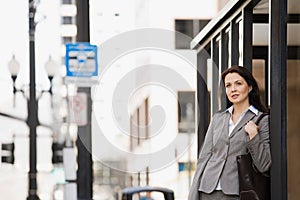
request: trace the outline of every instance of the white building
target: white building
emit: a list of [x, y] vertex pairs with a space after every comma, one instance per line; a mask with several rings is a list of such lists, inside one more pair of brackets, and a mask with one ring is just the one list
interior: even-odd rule
[[[135, 0], [119, 1], [105, 1], [96, 0], [90, 1], [91, 7], [91, 43], [99, 45], [100, 84], [93, 89], [93, 153], [95, 162], [99, 161], [108, 167], [126, 172], [125, 186], [143, 186], [147, 185], [167, 187], [174, 190], [176, 199], [185, 199], [193, 173], [186, 168], [189, 161], [195, 164], [197, 153], [195, 139], [195, 109], [196, 105], [192, 105], [192, 109], [187, 109], [187, 103], [192, 99], [191, 103], [195, 104], [196, 78], [196, 53], [188, 49], [190, 38], [196, 35], [206, 22], [214, 16], [219, 9], [218, 1], [192, 0], [188, 2], [176, 1], [161, 1], [155, 0], [139, 1]], [[178, 100], [181, 106], [181, 121], [179, 124], [179, 111]], [[192, 126], [188, 125], [191, 110]]]
[[[194, 140], [194, 129], [186, 128], [187, 121], [178, 122], [178, 96], [183, 96], [183, 103], [187, 103], [185, 94], [190, 95], [196, 90], [195, 52], [188, 50], [188, 39], [198, 33], [203, 22], [212, 18], [221, 7], [225, 1], [192, 0], [188, 1], [128, 0], [111, 1], [97, 0], [90, 0], [90, 27], [91, 43], [99, 45], [100, 77], [100, 85], [93, 87], [93, 150], [95, 162], [99, 159], [110, 168], [126, 172], [125, 181], [125, 186], [149, 185], [167, 187], [174, 190], [177, 199], [186, 197], [191, 174], [186, 170], [179, 172], [178, 162], [184, 164], [190, 160], [194, 162], [196, 158], [196, 146], [189, 147], [190, 141]], [[41, 0], [37, 8], [36, 50], [37, 84], [41, 87], [46, 89], [50, 86], [43, 67], [50, 55], [60, 66], [61, 74], [64, 74], [65, 43], [75, 42], [77, 29], [75, 25], [76, 13], [75, 1], [71, 0], [53, 1]], [[28, 83], [29, 58], [28, 53], [28, 39], [27, 2], [22, 4], [17, 0], [6, 4], [3, 18], [15, 20], [3, 23], [6, 28], [2, 37], [1, 62], [4, 67], [14, 53], [21, 64], [21, 74], [17, 81], [17, 87]], [[25, 124], [1, 118], [1, 130], [7, 132], [7, 136], [1, 135], [1, 141], [7, 140], [13, 133], [17, 134], [16, 141], [16, 168], [23, 170], [22, 174], [26, 175], [28, 167], [28, 131]], [[0, 89], [2, 94], [10, 94], [1, 99], [2, 111], [26, 117], [26, 102], [21, 94], [17, 94], [17, 109], [12, 108], [12, 98], [10, 77], [7, 70], [1, 70], [0, 77], [2, 82]], [[51, 146], [52, 140], [50, 131], [42, 128], [38, 130], [38, 164], [38, 170], [48, 172], [52, 169], [51, 158]], [[44, 123], [49, 124], [53, 123], [52, 113], [49, 96], [45, 95], [40, 101], [40, 110], [39, 116]], [[48, 199], [49, 186], [43, 186], [47, 179], [39, 179], [39, 193]], [[175, 29], [188, 35], [189, 37], [179, 34], [175, 35]], [[66, 133], [66, 125], [58, 129], [62, 133]], [[187, 117], [190, 110], [184, 108], [183, 115]], [[17, 188], [25, 187], [26, 178]], [[61, 80], [57, 78], [55, 84], [62, 85]], [[192, 134], [180, 133], [180, 128]], [[18, 195], [26, 196], [27, 188], [23, 189], [24, 193]], [[66, 112], [63, 110], [54, 110], [55, 113]], [[102, 140], [100, 130], [107, 141]], [[62, 103], [58, 97], [55, 102]], [[18, 24], [15, 28], [12, 24]]]

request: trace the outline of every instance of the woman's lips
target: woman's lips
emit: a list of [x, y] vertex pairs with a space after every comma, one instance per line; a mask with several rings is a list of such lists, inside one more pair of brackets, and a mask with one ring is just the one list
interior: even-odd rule
[[231, 95], [231, 98], [235, 99], [238, 98], [239, 95], [237, 94], [233, 94], [235, 95]]

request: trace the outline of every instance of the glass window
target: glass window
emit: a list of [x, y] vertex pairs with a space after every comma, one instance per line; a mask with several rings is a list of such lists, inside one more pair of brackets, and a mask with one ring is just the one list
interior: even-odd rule
[[62, 4], [73, 4], [73, 0], [62, 0], [62, 2], [61, 0]]
[[148, 116], [148, 98], [146, 98], [143, 102], [136, 110], [131, 116], [130, 123], [130, 146], [131, 150], [134, 150], [134, 148], [141, 144], [144, 141], [148, 139], [149, 139], [148, 125], [149, 121]]
[[175, 39], [175, 48], [178, 49], [190, 49], [190, 43], [192, 39], [193, 38], [200, 32], [209, 21], [210, 20], [194, 20], [190, 19], [188, 20], [175, 20], [175, 31], [189, 37], [188, 39], [183, 37], [179, 34], [176, 34]]
[[265, 81], [266, 81], [265, 76], [265, 70], [266, 68], [265, 63], [266, 65], [265, 60], [261, 59], [256, 59], [252, 61], [252, 71], [253, 75], [255, 78], [258, 84], [258, 86], [260, 90], [261, 98], [262, 102], [264, 102], [266, 106], [267, 105], [266, 94], [265, 90], [266, 86]]
[[[300, 187], [300, 176], [298, 176], [300, 169], [300, 162], [298, 158], [300, 150], [300, 131], [299, 133], [300, 126], [299, 121], [300, 123], [300, 109], [299, 105], [300, 99], [300, 58], [298, 55], [298, 59], [288, 60], [287, 65], [287, 144], [288, 176], [287, 181], [288, 179], [288, 200], [298, 200], [300, 197], [300, 192], [298, 188]], [[298, 52], [300, 52], [300, 48], [298, 48]]]
[[72, 43], [73, 41], [73, 37], [62, 37], [62, 43], [64, 44], [68, 43]]
[[133, 151], [139, 144], [139, 132], [138, 127], [139, 129], [138, 120], [138, 108], [135, 113], [130, 117], [130, 150]]
[[179, 133], [183, 133], [194, 132], [195, 130], [195, 92], [193, 91], [179, 91], [178, 94], [178, 131]]
[[69, 24], [74, 24], [74, 20], [73, 19], [75, 18], [68, 16], [63, 16], [62, 19], [62, 24], [66, 24], [64, 25]]
[[300, 28], [300, 10], [299, 1], [295, 0], [288, 0], [288, 13], [287, 36], [287, 43], [288, 47], [287, 56], [288, 57], [287, 64], [287, 158], [288, 188], [288, 200], [296, 200], [300, 199], [300, 176], [298, 175], [300, 170], [300, 162], [298, 158], [300, 150], [300, 108], [299, 104], [300, 100], [300, 40], [299, 36]]

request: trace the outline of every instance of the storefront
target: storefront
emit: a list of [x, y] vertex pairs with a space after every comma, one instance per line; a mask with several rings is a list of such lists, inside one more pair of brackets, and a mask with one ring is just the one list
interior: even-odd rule
[[191, 42], [191, 48], [197, 51], [198, 83], [197, 92], [199, 109], [198, 148], [202, 143], [211, 117], [216, 111], [226, 108], [226, 100], [224, 94], [220, 92], [220, 75], [223, 70], [233, 65], [241, 65], [251, 70], [257, 80], [262, 91], [262, 98], [270, 110], [271, 149], [272, 153], [271, 186], [272, 200], [295, 200], [300, 198], [300, 178], [297, 174], [300, 170], [300, 163], [297, 158], [300, 151], [300, 108], [298, 104], [300, 97], [300, 7], [298, 0], [230, 0], [224, 7]]

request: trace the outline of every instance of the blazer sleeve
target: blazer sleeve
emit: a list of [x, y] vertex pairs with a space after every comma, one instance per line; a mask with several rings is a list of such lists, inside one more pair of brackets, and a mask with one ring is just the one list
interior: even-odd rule
[[198, 188], [199, 190], [199, 185], [200, 177], [211, 155], [211, 151], [213, 143], [213, 130], [214, 118], [216, 117], [213, 117], [210, 123], [207, 131], [205, 137], [203, 144], [202, 144], [198, 160], [197, 159], [197, 164], [196, 171], [194, 175], [192, 184], [189, 192], [188, 199], [189, 200], [200, 200]]
[[247, 147], [252, 157], [253, 161], [253, 162], [256, 167], [261, 173], [265, 172], [269, 170], [271, 165], [271, 154], [270, 150], [269, 123], [269, 117], [270, 116], [266, 115], [261, 120], [258, 125], [259, 127], [259, 133], [253, 138], [247, 142]]

